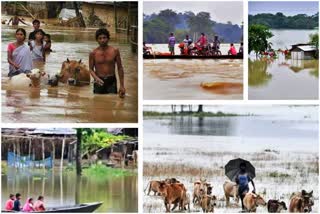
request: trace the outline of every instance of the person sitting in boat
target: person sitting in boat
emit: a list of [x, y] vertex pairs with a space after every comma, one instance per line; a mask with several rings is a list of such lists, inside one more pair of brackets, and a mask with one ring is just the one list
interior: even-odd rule
[[143, 42], [143, 54], [146, 55], [151, 55], [152, 49], [151, 47], [146, 46], [146, 42]]
[[43, 196], [39, 196], [37, 201], [35, 202], [34, 206], [34, 210], [38, 212], [42, 212], [46, 210], [44, 204], [44, 198]]
[[235, 48], [233, 43], [231, 43], [230, 46], [230, 48], [228, 52], [228, 55], [237, 55], [237, 53], [236, 48]]
[[201, 35], [197, 42], [198, 43], [200, 44], [200, 47], [205, 48], [207, 45], [207, 39], [204, 33], [201, 33]]
[[220, 49], [220, 44], [221, 44], [220, 40], [219, 40], [217, 35], [215, 35], [214, 38], [213, 45], [213, 49], [216, 51]]
[[243, 55], [243, 43], [242, 41], [239, 49], [238, 55]]
[[21, 194], [20, 193], [16, 193], [15, 201], [14, 202], [13, 209], [11, 210], [16, 211], [18, 212], [21, 211], [22, 208], [20, 200], [21, 200]]
[[11, 194], [10, 193], [9, 198], [6, 203], [5, 206], [5, 210], [9, 211], [13, 210], [15, 198], [13, 194]]
[[28, 199], [23, 207], [22, 211], [25, 212], [31, 212], [35, 211], [33, 203], [33, 198], [28, 198]]

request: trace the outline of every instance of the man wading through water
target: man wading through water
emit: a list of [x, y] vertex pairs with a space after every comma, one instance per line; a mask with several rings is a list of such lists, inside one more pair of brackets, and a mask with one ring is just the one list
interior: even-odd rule
[[95, 81], [94, 86], [94, 94], [106, 94], [111, 93], [115, 94], [118, 93], [117, 86], [117, 81], [115, 71], [115, 64], [117, 64], [118, 73], [120, 80], [119, 95], [122, 99], [125, 95], [124, 80], [124, 73], [120, 55], [119, 49], [113, 47], [108, 45], [110, 37], [110, 32], [106, 29], [98, 29], [96, 32], [96, 39], [99, 45], [99, 46], [90, 53], [89, 58], [89, 66], [91, 74]]
[[248, 193], [249, 191], [249, 182], [251, 182], [253, 187], [253, 191], [251, 192], [255, 193], [255, 186], [253, 181], [247, 173], [246, 170], [246, 165], [245, 163], [241, 163], [240, 166], [240, 171], [236, 179], [237, 186], [238, 184], [239, 186], [238, 193], [240, 197], [242, 206], [242, 211], [244, 211], [244, 207], [243, 200], [247, 192]]

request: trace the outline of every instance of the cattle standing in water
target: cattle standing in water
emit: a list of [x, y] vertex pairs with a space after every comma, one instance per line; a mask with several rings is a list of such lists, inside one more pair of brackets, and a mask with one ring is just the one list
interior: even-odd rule
[[287, 210], [287, 208], [285, 202], [283, 201], [280, 202], [279, 200], [269, 200], [267, 206], [269, 214], [270, 213], [279, 213], [283, 210]]
[[41, 78], [42, 77], [45, 75], [45, 72], [41, 71], [38, 69], [34, 69], [29, 73], [22, 73], [11, 77], [8, 83], [8, 87], [12, 90], [26, 90], [29, 88], [40, 88]]
[[231, 198], [232, 196], [238, 205], [239, 200], [238, 189], [238, 185], [234, 182], [229, 181], [225, 181], [225, 183], [223, 185], [224, 192], [226, 200], [226, 205], [228, 208], [230, 201], [230, 196]]
[[207, 184], [205, 178], [204, 180], [200, 179], [200, 181], [198, 181], [194, 182], [193, 200], [193, 204], [200, 204], [201, 198], [201, 197], [205, 195], [206, 192], [207, 194], [207, 188], [209, 184], [208, 183]]
[[169, 178], [165, 179], [165, 181], [167, 184], [180, 183], [180, 181], [179, 181], [175, 178]]
[[266, 206], [267, 204], [264, 199], [260, 196], [256, 194], [252, 193], [246, 193], [246, 194], [243, 200], [244, 205], [245, 209], [249, 212], [256, 212], [256, 210], [259, 205]]
[[311, 212], [312, 210], [312, 206], [314, 205], [313, 196], [313, 191], [312, 191], [308, 193], [304, 190], [300, 191], [302, 192], [293, 193], [290, 199], [289, 212], [294, 213]]
[[163, 181], [164, 182], [160, 182], [159, 191], [160, 195], [164, 197], [164, 203], [166, 208], [166, 212], [170, 212], [171, 207], [172, 203], [174, 205], [173, 210], [178, 204], [181, 209], [184, 205], [184, 203], [183, 203], [186, 198], [186, 189], [184, 185], [180, 183], [168, 184], [167, 184]]
[[78, 86], [89, 85], [90, 83], [90, 72], [86, 65], [79, 60], [80, 61], [73, 60], [69, 60], [67, 57], [67, 60], [62, 63], [60, 74], [56, 74], [54, 77], [49, 80], [49, 85], [54, 86], [58, 85], [58, 82], [67, 83]]
[[204, 213], [208, 212], [212, 212], [213, 214], [214, 210], [214, 206], [216, 206], [216, 200], [217, 200], [216, 196], [213, 195], [213, 196], [206, 195], [202, 197], [201, 202], [201, 207]]
[[154, 192], [154, 196], [155, 194], [156, 196], [159, 191], [159, 189], [161, 181], [157, 181], [153, 180], [154, 181], [150, 181], [147, 186], [145, 190], [144, 189], [144, 193], [148, 187], [149, 187], [147, 195], [150, 195], [151, 190], [152, 191]]

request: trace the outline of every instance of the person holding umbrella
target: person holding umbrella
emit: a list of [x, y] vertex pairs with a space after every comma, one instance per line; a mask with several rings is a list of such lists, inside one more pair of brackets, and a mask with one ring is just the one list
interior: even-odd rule
[[243, 161], [240, 165], [240, 171], [236, 179], [236, 182], [239, 187], [238, 189], [238, 193], [240, 197], [242, 206], [242, 210], [244, 210], [244, 207], [243, 200], [247, 192], [248, 193], [249, 191], [249, 183], [250, 181], [253, 187], [253, 191], [251, 192], [255, 193], [255, 185], [252, 178], [247, 174], [246, 169], [246, 163], [244, 162]]
[[253, 191], [251, 192], [255, 193], [256, 188], [255, 187], [255, 183], [254, 185], [253, 179], [255, 176], [255, 169], [249, 161], [244, 160], [240, 158], [236, 159], [234, 159], [229, 161], [225, 167], [225, 173], [228, 178], [232, 181], [236, 182], [239, 187], [238, 190], [238, 194], [240, 197], [242, 206], [242, 210], [246, 209], [244, 207], [243, 200], [245, 196], [249, 191], [249, 183], [250, 181], [253, 187]]

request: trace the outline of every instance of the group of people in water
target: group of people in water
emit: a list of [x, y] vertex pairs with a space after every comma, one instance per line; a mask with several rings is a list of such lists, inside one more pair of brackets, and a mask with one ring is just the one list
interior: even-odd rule
[[[124, 73], [119, 49], [108, 45], [110, 38], [110, 34], [108, 30], [104, 28], [96, 30], [96, 41], [100, 45], [89, 54], [89, 72], [95, 81], [93, 92], [97, 94], [110, 94], [108, 93], [117, 94], [117, 92], [122, 99], [125, 96], [124, 79]], [[50, 35], [45, 33], [40, 27], [40, 21], [36, 19], [32, 21], [34, 31], [29, 34], [27, 43], [25, 43], [27, 36], [26, 30], [22, 28], [18, 28], [15, 35], [16, 41], [8, 44], [7, 52], [8, 54], [9, 71], [8, 75], [10, 78], [21, 73], [29, 73], [32, 69], [37, 68], [38, 64], [37, 62], [45, 62], [47, 53], [51, 52], [51, 40]], [[115, 65], [117, 65], [120, 83], [119, 88], [117, 85], [117, 81], [115, 73]], [[19, 23], [20, 18], [12, 20], [15, 24]]]
[[45, 206], [44, 205], [44, 198], [43, 196], [39, 196], [35, 203], [33, 198], [28, 198], [24, 205], [22, 207], [21, 202], [21, 194], [19, 193], [15, 194], [17, 195], [10, 194], [8, 199], [5, 205], [5, 210], [8, 211], [13, 211], [20, 212], [18, 211], [29, 212], [34, 212], [34, 211], [38, 212], [42, 212], [46, 210]]
[[[198, 56], [199, 55], [221, 55], [220, 46], [221, 42], [218, 37], [219, 36], [215, 35], [211, 45], [205, 33], [201, 33], [201, 35], [199, 39], [193, 45], [193, 41], [190, 37], [189, 35], [186, 35], [184, 40], [180, 43], [179, 42], [180, 54], [183, 55], [193, 55], [193, 50], [196, 50]], [[175, 51], [176, 39], [174, 35], [174, 33], [170, 33], [170, 35], [168, 39], [168, 46], [170, 54], [171, 55], [175, 55]], [[238, 53], [233, 43], [230, 44], [230, 47], [228, 51], [228, 55], [243, 55], [243, 45], [242, 41]], [[143, 44], [143, 53], [146, 54], [151, 54], [152, 50], [152, 48], [146, 46], [145, 41]]]
[[35, 30], [31, 32], [28, 37], [28, 42], [26, 45], [25, 42], [27, 35], [26, 30], [22, 28], [18, 28], [16, 31], [16, 41], [8, 44], [7, 51], [8, 54], [9, 72], [8, 76], [11, 77], [18, 74], [22, 73], [26, 73], [30, 71], [34, 68], [34, 62], [41, 61], [45, 62], [46, 54], [47, 53], [51, 52], [51, 39], [50, 35], [45, 33], [40, 27], [40, 21], [36, 19], [32, 22], [34, 29]]

